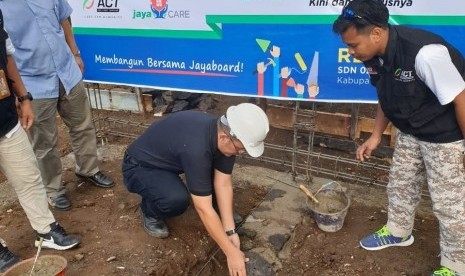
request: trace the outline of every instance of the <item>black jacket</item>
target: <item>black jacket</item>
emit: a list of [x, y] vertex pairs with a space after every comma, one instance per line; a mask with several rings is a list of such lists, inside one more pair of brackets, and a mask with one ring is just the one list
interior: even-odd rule
[[436, 96], [417, 75], [415, 68], [415, 59], [419, 51], [423, 46], [431, 44], [442, 44], [448, 49], [453, 63], [463, 77], [465, 77], [465, 60], [458, 50], [446, 42], [439, 36], [426, 31], [400, 26], [389, 26], [389, 39], [382, 65], [377, 56], [364, 64], [369, 68], [371, 83], [376, 86], [380, 105], [387, 118], [401, 131], [412, 135], [423, 141], [438, 143], [444, 143], [457, 141], [463, 139], [461, 130], [457, 122], [453, 102], [442, 106]]
[[[15, 101], [15, 97], [12, 88], [11, 81], [7, 80], [10, 91], [10, 96], [0, 100], [0, 138], [2, 137], [15, 127], [18, 122], [18, 117], [16, 109]], [[4, 71], [5, 76], [7, 76], [7, 63], [6, 40], [8, 36], [4, 28], [3, 16], [0, 9], [0, 69]]]

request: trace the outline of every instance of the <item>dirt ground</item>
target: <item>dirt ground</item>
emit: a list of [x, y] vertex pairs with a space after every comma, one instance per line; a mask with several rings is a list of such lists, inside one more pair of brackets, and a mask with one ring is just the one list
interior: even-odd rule
[[[60, 252], [44, 249], [41, 254], [60, 254], [68, 260], [67, 275], [227, 275], [227, 266], [223, 253], [213, 254], [219, 249], [208, 235], [194, 210], [190, 208], [181, 216], [168, 220], [171, 236], [162, 240], [153, 238], [144, 232], [138, 211], [139, 197], [127, 192], [123, 184], [120, 170], [121, 158], [115, 160], [102, 162], [101, 169], [113, 177], [117, 184], [113, 189], [101, 189], [79, 180], [74, 174], [72, 169], [67, 169], [64, 173], [64, 182], [73, 206], [72, 210], [65, 212], [53, 210], [54, 215], [69, 233], [79, 235], [83, 243], [76, 249]], [[360, 248], [358, 244], [359, 239], [377, 229], [386, 221], [386, 210], [380, 202], [386, 201], [382, 188], [376, 193], [369, 193], [370, 200], [357, 200], [351, 205], [343, 228], [335, 233], [327, 233], [320, 230], [315, 223], [308, 208], [301, 211], [308, 215], [294, 228], [286, 246], [291, 251], [291, 258], [282, 261], [282, 268], [277, 271], [276, 275], [426, 275], [439, 265], [438, 225], [436, 220], [430, 215], [418, 216], [414, 230], [415, 244], [406, 248], [391, 248], [376, 252], [369, 252]], [[10, 250], [23, 259], [34, 256], [36, 250], [33, 246], [34, 234], [19, 204], [17, 203], [0, 212], [0, 235], [8, 244]], [[260, 204], [268, 191], [257, 183], [252, 183], [245, 181], [235, 181], [235, 203], [239, 213], [245, 217]], [[63, 154], [70, 153], [65, 126], [60, 125], [60, 149]], [[213, 113], [223, 112], [225, 105], [239, 100], [226, 101], [223, 96]], [[127, 143], [131, 139], [111, 139], [111, 143]], [[290, 140], [292, 134], [288, 133]]]

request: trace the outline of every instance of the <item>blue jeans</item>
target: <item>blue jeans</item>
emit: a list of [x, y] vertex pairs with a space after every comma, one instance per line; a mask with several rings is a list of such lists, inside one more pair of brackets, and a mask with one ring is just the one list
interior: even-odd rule
[[190, 204], [190, 195], [185, 185], [178, 174], [168, 171], [154, 168], [150, 168], [141, 164], [137, 160], [125, 153], [122, 165], [123, 179], [125, 185], [130, 192], [138, 194], [142, 197], [141, 208], [144, 214], [149, 217], [160, 218], [164, 219], [180, 215], [185, 212]]

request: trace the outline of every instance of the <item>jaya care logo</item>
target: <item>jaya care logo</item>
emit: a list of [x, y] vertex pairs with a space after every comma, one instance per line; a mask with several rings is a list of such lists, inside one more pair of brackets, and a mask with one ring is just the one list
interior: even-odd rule
[[147, 19], [151, 18], [156, 19], [179, 18], [185, 19], [190, 18], [190, 10], [176, 10], [170, 9], [168, 4], [168, 0], [150, 0], [150, 10], [133, 10], [132, 19]]
[[166, 0], [151, 0], [151, 9], [153, 13], [155, 18], [165, 18], [165, 16], [168, 10], [168, 1]]
[[395, 80], [403, 82], [411, 82], [415, 80], [415, 78], [413, 74], [413, 71], [402, 70], [401, 68], [399, 68], [394, 71]]

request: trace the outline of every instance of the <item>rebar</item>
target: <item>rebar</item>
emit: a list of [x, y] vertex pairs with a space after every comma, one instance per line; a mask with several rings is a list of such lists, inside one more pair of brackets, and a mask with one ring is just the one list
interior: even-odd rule
[[[309, 181], [314, 175], [330, 177], [356, 183], [383, 187], [387, 187], [387, 180], [380, 179], [383, 177], [387, 178], [390, 167], [379, 162], [383, 160], [374, 158], [368, 161], [362, 162], [351, 158], [315, 152], [313, 147], [316, 128], [316, 118], [317, 114], [314, 102], [310, 110], [301, 108], [300, 103], [296, 101], [293, 117], [294, 126], [292, 146], [281, 145], [265, 143], [266, 152], [277, 151], [279, 158], [268, 156], [263, 156], [254, 160], [258, 160], [270, 164], [274, 164], [284, 167], [289, 168], [294, 181], [298, 173], [304, 173]], [[125, 131], [126, 127], [140, 128], [141, 132], [151, 125], [146, 123], [101, 116], [99, 110], [103, 108], [101, 98], [99, 84], [92, 87], [88, 86], [87, 89], [94, 89], [94, 94], [97, 110], [97, 120], [96, 129], [101, 136], [100, 138], [104, 139], [109, 135], [134, 139], [141, 135], [135, 130]], [[309, 136], [304, 140], [308, 143], [304, 148], [298, 137], [307, 135]], [[421, 196], [428, 196], [428, 192], [424, 189]], [[365, 170], [369, 170], [372, 174], [371, 176], [365, 175]], [[286, 152], [291, 155], [286, 156]], [[245, 158], [252, 158], [245, 156]]]

